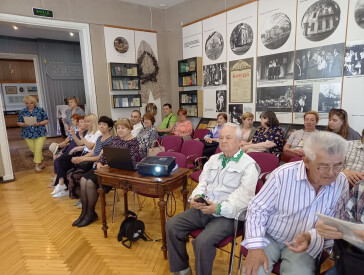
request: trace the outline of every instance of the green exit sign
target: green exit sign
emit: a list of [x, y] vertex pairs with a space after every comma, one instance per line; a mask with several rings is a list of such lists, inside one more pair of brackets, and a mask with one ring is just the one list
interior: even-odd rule
[[33, 15], [35, 16], [48, 17], [53, 18], [53, 11], [51, 10], [42, 9], [38, 8], [33, 8]]

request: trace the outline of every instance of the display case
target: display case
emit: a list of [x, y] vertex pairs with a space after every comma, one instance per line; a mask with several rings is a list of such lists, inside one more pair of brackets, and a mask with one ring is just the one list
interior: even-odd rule
[[198, 86], [202, 86], [202, 58], [200, 57], [194, 57], [189, 59], [179, 60], [178, 63], [178, 75], [179, 87]]
[[179, 94], [179, 103], [180, 101], [179, 107], [181, 108], [185, 108], [187, 111], [187, 116], [195, 117], [202, 116], [202, 97], [201, 99], [202, 94], [202, 90], [193, 90], [189, 91], [180, 91]]
[[140, 78], [138, 74], [138, 68], [137, 64], [121, 63], [109, 63], [110, 81], [110, 90], [114, 91], [123, 90], [140, 90]]
[[111, 98], [111, 102], [112, 108], [133, 108], [137, 107], [138, 108], [142, 106], [141, 99], [141, 95], [139, 94], [127, 94], [123, 95], [112, 95]]

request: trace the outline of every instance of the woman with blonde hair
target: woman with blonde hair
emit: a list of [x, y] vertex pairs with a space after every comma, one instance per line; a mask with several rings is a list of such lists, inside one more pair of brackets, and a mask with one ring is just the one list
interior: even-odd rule
[[256, 131], [256, 129], [253, 125], [254, 114], [253, 116], [253, 114], [249, 112], [245, 112], [242, 116], [242, 138], [240, 144], [242, 146], [248, 144], [252, 139]]
[[[32, 152], [34, 156], [35, 170], [37, 172], [41, 172], [45, 165], [41, 163], [43, 159], [42, 150], [46, 141], [47, 133], [45, 125], [48, 124], [48, 117], [46, 113], [43, 108], [37, 107], [37, 99], [32, 96], [26, 96], [23, 100], [26, 105], [26, 108], [22, 109], [19, 114], [17, 121], [18, 126], [22, 127], [22, 131], [21, 135], [25, 140], [29, 148]], [[28, 123], [25, 122], [26, 118], [35, 118], [35, 123], [28, 120]]]

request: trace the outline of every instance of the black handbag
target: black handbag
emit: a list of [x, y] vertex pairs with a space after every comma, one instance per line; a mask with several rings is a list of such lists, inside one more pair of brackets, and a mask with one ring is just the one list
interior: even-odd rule
[[[131, 248], [133, 242], [135, 242], [140, 239], [147, 240], [145, 236], [144, 235], [145, 230], [145, 226], [143, 222], [137, 219], [137, 215], [133, 212], [128, 210], [125, 212], [130, 215], [131, 215], [131, 217], [127, 217], [121, 224], [119, 232], [117, 239], [122, 242], [123, 245], [128, 248]], [[125, 243], [129, 241], [129, 245]], [[123, 238], [127, 238], [124, 241]]]
[[364, 274], [364, 251], [345, 241], [346, 240], [335, 240], [334, 247], [334, 251], [336, 266], [338, 274], [342, 275]]

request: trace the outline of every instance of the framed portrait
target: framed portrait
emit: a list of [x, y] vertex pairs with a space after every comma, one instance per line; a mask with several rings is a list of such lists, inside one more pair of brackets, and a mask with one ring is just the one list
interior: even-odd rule
[[17, 87], [15, 86], [6, 86], [5, 88], [6, 94], [15, 94], [19, 93], [17, 91]]

